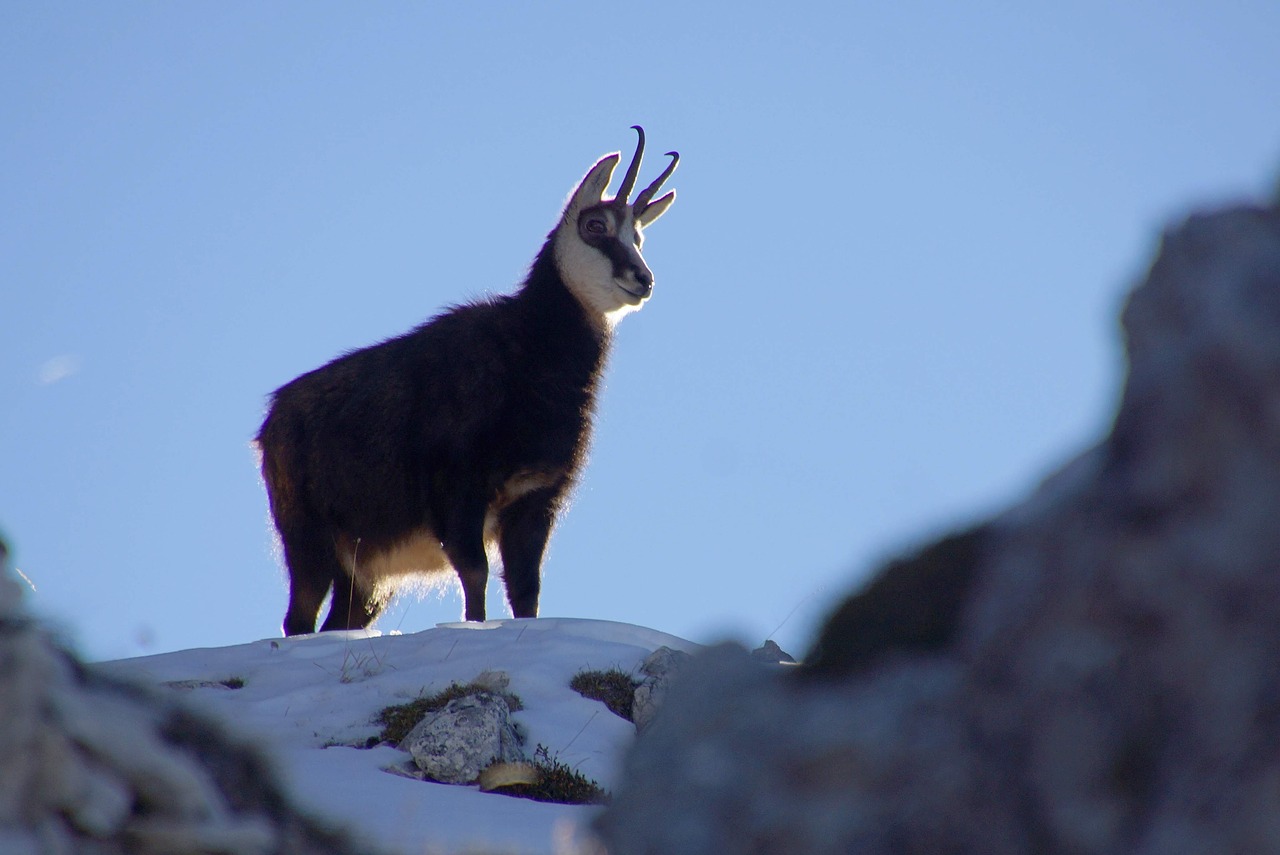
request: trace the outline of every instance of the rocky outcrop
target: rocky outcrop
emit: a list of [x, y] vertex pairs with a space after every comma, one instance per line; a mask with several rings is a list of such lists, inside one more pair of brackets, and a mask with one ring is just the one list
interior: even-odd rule
[[322, 853], [369, 852], [293, 810], [259, 755], [210, 723], [148, 693], [95, 675], [54, 643], [22, 610], [18, 585], [0, 565], [0, 851], [22, 855], [41, 853], [237, 853]]
[[762, 646], [751, 651], [752, 658], [757, 661], [770, 664], [795, 664], [796, 660], [789, 654], [782, 650], [780, 646], [774, 641], [770, 639], [764, 642]]
[[1122, 313], [1131, 367], [1111, 432], [1010, 512], [895, 561], [835, 611], [801, 669], [763, 670], [741, 650], [719, 648], [690, 662], [671, 689], [664, 712], [638, 741], [599, 829], [611, 855], [706, 853], [1129, 853], [1280, 852], [1280, 209], [1243, 207], [1191, 218], [1165, 235], [1158, 257]]

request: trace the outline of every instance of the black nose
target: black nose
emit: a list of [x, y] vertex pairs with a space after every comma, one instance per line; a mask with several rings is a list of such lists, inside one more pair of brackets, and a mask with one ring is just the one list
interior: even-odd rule
[[637, 268], [633, 268], [635, 277], [639, 284], [643, 286], [646, 291], [652, 288], [653, 280], [652, 274], [646, 270]]

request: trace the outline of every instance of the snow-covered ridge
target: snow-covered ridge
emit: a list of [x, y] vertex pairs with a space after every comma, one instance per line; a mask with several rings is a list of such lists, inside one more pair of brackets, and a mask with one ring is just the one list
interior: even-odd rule
[[382, 708], [474, 679], [480, 672], [499, 670], [510, 675], [510, 691], [522, 698], [524, 708], [514, 716], [528, 736], [528, 746], [545, 745], [553, 756], [609, 789], [615, 782], [623, 749], [634, 739], [635, 726], [568, 688], [571, 677], [583, 670], [617, 668], [630, 671], [659, 646], [693, 652], [698, 645], [664, 633], [632, 625], [592, 620], [544, 618], [449, 624], [411, 635], [384, 635], [371, 631], [337, 632], [258, 641], [229, 647], [190, 650], [104, 663], [94, 667], [106, 674], [179, 694], [191, 705], [258, 743], [274, 763], [299, 807], [346, 827], [391, 852], [454, 851], [461, 848], [524, 852], [555, 852], [595, 808], [546, 804], [479, 792], [476, 788], [424, 783], [387, 773], [384, 768], [403, 762], [407, 755], [390, 747], [361, 748], [380, 728], [373, 719]]

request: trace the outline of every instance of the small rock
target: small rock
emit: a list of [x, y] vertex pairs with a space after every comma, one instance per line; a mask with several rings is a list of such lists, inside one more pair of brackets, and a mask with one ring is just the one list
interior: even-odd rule
[[763, 645], [751, 652], [751, 659], [767, 663], [796, 663], [794, 657], [783, 651], [777, 643], [771, 639], [766, 641]]
[[670, 681], [689, 658], [689, 654], [663, 646], [654, 651], [640, 666], [640, 671], [647, 676], [635, 691], [633, 707], [633, 720], [639, 732], [645, 730], [650, 724], [665, 700]]
[[640, 667], [641, 672], [652, 677], [661, 677], [666, 676], [678, 670], [689, 658], [689, 654], [664, 646], [658, 648], [643, 661]]
[[504, 694], [510, 686], [510, 677], [505, 671], [497, 670], [484, 670], [470, 684], [475, 687], [496, 694]]
[[403, 740], [400, 747], [411, 754], [417, 766], [433, 779], [445, 783], [468, 784], [475, 782], [482, 770], [496, 762], [519, 762], [525, 759], [520, 746], [521, 739], [511, 718], [507, 702], [499, 694], [484, 691], [452, 700], [442, 709], [427, 715]]

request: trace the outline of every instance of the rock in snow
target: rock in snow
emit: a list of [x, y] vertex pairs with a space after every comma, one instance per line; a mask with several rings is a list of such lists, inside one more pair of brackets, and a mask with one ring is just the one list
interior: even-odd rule
[[632, 719], [638, 731], [643, 731], [648, 727], [665, 701], [670, 681], [689, 657], [688, 653], [663, 646], [657, 649], [641, 663], [640, 670], [645, 676], [642, 682], [635, 690], [632, 712]]
[[526, 759], [507, 701], [501, 695], [490, 692], [479, 692], [451, 700], [444, 708], [429, 714], [413, 728], [399, 747], [411, 754], [416, 765], [433, 780], [445, 783], [468, 784], [475, 782], [484, 769], [495, 763], [516, 763]]
[[693, 658], [673, 685], [664, 712], [633, 748], [613, 805], [598, 824], [611, 855], [717, 853], [1131, 853], [1280, 852], [1280, 209], [1243, 207], [1191, 218], [1168, 232], [1145, 281], [1133, 292], [1122, 315], [1131, 368], [1111, 433], [1009, 512], [893, 563], [836, 611], [801, 669], [783, 673], [761, 670], [739, 649], [717, 649]]

